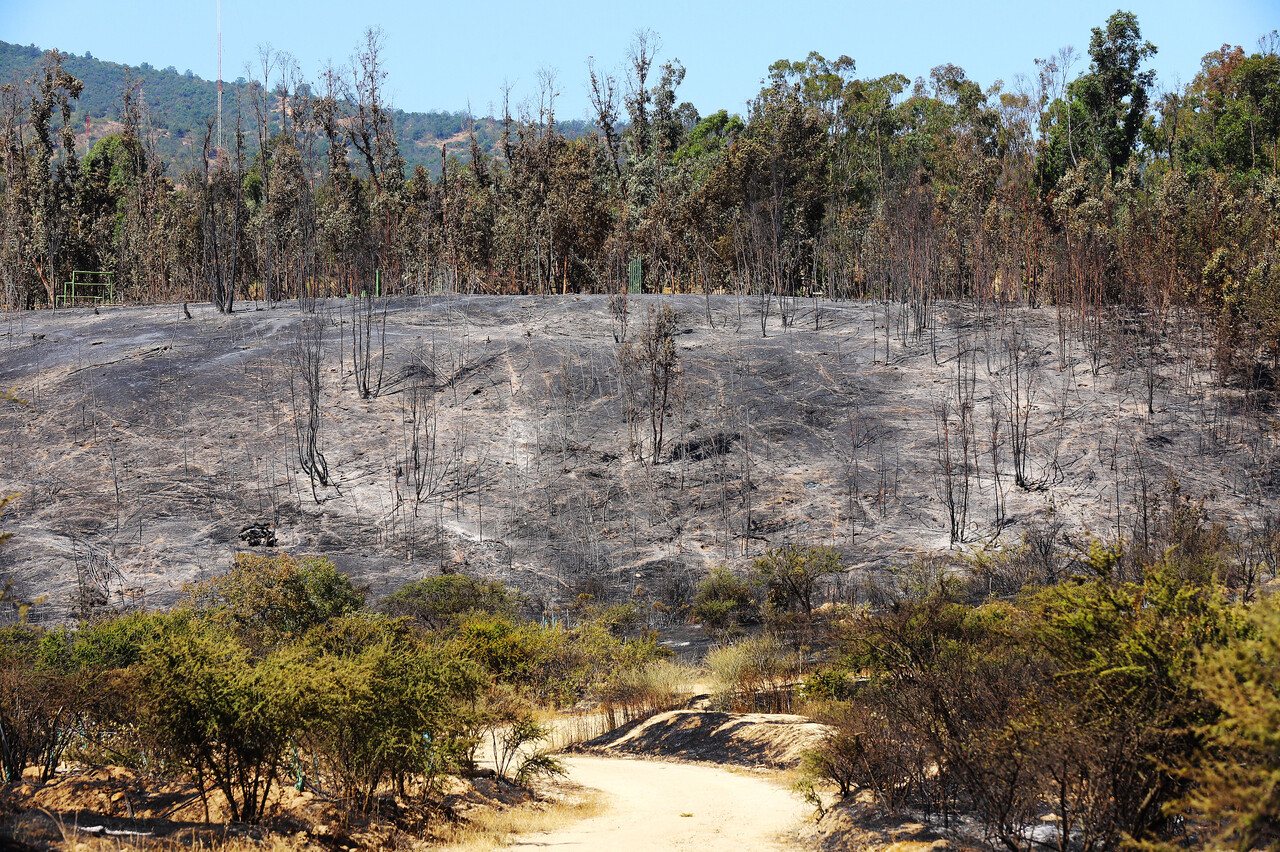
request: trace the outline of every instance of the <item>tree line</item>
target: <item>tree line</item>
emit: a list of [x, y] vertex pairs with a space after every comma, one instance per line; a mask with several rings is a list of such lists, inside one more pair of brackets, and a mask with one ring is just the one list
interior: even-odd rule
[[284, 54], [264, 48], [255, 81], [238, 91], [221, 139], [208, 119], [194, 168], [160, 160], [147, 130], [136, 81], [125, 83], [117, 110], [121, 129], [78, 156], [71, 116], [83, 87], [53, 50], [32, 79], [3, 88], [0, 170], [5, 305], [26, 308], [52, 304], [73, 269], [110, 271], [120, 297], [131, 302], [208, 298], [228, 310], [236, 296], [270, 300], [375, 289], [493, 293], [621, 292], [628, 289], [747, 293], [780, 306], [798, 295], [887, 298], [911, 305], [918, 324], [930, 323], [932, 301], [945, 297], [1055, 305], [1086, 315], [1114, 304], [1194, 308], [1217, 331], [1225, 357], [1275, 358], [1277, 349], [1275, 250], [1280, 227], [1280, 57], [1274, 32], [1252, 52], [1226, 45], [1205, 55], [1199, 75], [1181, 91], [1161, 91], [1148, 64], [1155, 52], [1132, 13], [1117, 12], [1091, 34], [1087, 60], [1069, 47], [1036, 64], [1036, 79], [984, 89], [953, 64], [939, 65], [924, 79], [856, 77], [854, 60], [819, 56], [775, 63], [745, 115], [701, 114], [677, 95], [686, 70], [676, 59], [660, 61], [657, 36], [638, 33], [621, 73], [589, 66], [594, 133], [570, 138], [556, 119], [557, 78], [543, 73], [535, 102], [513, 112], [506, 98], [492, 155], [473, 128], [465, 155], [444, 150], [439, 176], [407, 166], [386, 94], [381, 32], [370, 29], [348, 68], [327, 68], [316, 82], [304, 80]]

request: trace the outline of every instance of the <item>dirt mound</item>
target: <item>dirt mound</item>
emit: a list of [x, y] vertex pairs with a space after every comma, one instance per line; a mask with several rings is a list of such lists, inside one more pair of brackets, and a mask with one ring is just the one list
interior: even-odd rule
[[791, 768], [798, 765], [804, 751], [814, 747], [827, 730], [826, 726], [811, 721], [802, 716], [785, 714], [744, 714], [682, 709], [659, 714], [641, 722], [612, 731], [585, 743], [583, 747], [598, 752], [672, 757], [718, 763], [728, 763], [777, 768]]
[[[203, 817], [203, 809], [195, 786], [182, 782], [152, 782], [127, 768], [112, 766], [96, 768], [69, 775], [42, 787], [24, 784], [16, 790], [16, 799], [32, 807], [59, 813], [89, 813], [104, 817], [150, 819], [195, 817], [195, 810]], [[221, 810], [222, 801], [215, 803], [211, 797], [211, 813]]]
[[811, 840], [817, 849], [845, 852], [931, 852], [935, 850], [951, 850], [955, 852], [974, 852], [991, 848], [959, 831], [941, 831], [937, 827], [918, 822], [909, 817], [887, 815], [868, 802], [858, 801], [839, 804], [826, 812], [814, 827]]

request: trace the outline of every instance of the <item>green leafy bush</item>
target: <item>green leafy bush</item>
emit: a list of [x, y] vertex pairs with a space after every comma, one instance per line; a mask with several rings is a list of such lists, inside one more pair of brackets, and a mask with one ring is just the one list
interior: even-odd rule
[[477, 614], [461, 624], [455, 642], [459, 652], [480, 663], [496, 681], [517, 687], [531, 700], [548, 704], [573, 703], [617, 671], [641, 666], [663, 654], [653, 636], [630, 640], [619, 639], [598, 622], [586, 622], [573, 629], [514, 621]]
[[1276, 849], [1280, 844], [1280, 622], [1280, 602], [1271, 597], [1245, 613], [1239, 641], [1207, 650], [1195, 675], [1195, 684], [1221, 715], [1197, 731], [1205, 737], [1205, 751], [1189, 764], [1188, 776], [1194, 782], [1187, 803], [1222, 827], [1214, 842], [1221, 847], [1243, 850], [1259, 848]]
[[144, 646], [134, 680], [138, 717], [146, 744], [176, 767], [190, 772], [203, 792], [209, 782], [225, 795], [233, 821], [257, 822], [261, 817], [289, 740], [305, 725], [288, 696], [287, 670], [271, 663], [256, 665], [254, 657], [237, 636], [223, 625], [204, 619], [170, 619], [159, 637]]
[[754, 623], [759, 620], [759, 610], [751, 584], [736, 576], [724, 567], [717, 567], [699, 584], [692, 612], [693, 618], [710, 628], [719, 631], [732, 631], [741, 626]]
[[498, 581], [476, 579], [462, 574], [446, 574], [406, 584], [381, 602], [381, 608], [391, 615], [408, 617], [429, 630], [443, 630], [455, 627], [469, 615], [482, 614], [511, 618], [515, 616], [519, 602], [517, 594]]
[[405, 632], [397, 622], [362, 614], [344, 617], [311, 634], [306, 641], [275, 652], [262, 664], [287, 697], [290, 716], [300, 722], [296, 741], [325, 777], [332, 780], [340, 798], [359, 811], [371, 809], [379, 783], [389, 778], [401, 792], [409, 775], [421, 775], [428, 781], [457, 763], [464, 745], [465, 725], [460, 708], [475, 696], [483, 680], [477, 667], [452, 656], [444, 646], [433, 645]]
[[321, 557], [295, 558], [287, 554], [263, 555], [239, 553], [230, 572], [188, 588], [184, 606], [206, 614], [234, 631], [255, 649], [274, 647], [299, 638], [310, 629], [332, 618], [354, 612], [364, 605], [364, 596], [329, 560]]

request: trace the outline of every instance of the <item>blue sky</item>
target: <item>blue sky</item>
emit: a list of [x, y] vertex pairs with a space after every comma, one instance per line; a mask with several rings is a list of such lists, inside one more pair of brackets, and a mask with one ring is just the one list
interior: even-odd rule
[[[620, 69], [635, 31], [648, 27], [661, 37], [660, 59], [679, 58], [689, 72], [678, 94], [705, 114], [720, 108], [742, 111], [773, 60], [802, 58], [814, 49], [831, 59], [845, 53], [856, 60], [858, 77], [898, 72], [916, 78], [938, 64], [955, 63], [985, 87], [999, 77], [1010, 83], [1018, 73], [1033, 77], [1034, 61], [1070, 44], [1086, 55], [1090, 32], [1116, 10], [1116, 0], [1067, 2], [823, 2], [816, 0], [790, 2], [657, 0], [627, 4], [558, 0], [554, 2], [420, 3], [385, 0], [337, 3], [330, 0], [222, 0], [223, 73], [226, 80], [240, 76], [262, 42], [292, 53], [312, 80], [327, 60], [339, 66], [349, 59], [368, 25], [384, 28], [388, 86], [394, 105], [410, 110], [471, 108], [481, 114], [500, 103], [503, 82], [511, 84], [514, 103], [535, 95], [539, 68], [555, 70], [559, 87], [558, 113], [563, 119], [587, 116], [587, 56], [606, 69]], [[215, 0], [119, 0], [0, 0], [0, 39], [124, 62], [192, 70], [204, 78], [216, 78]], [[1160, 49], [1153, 63], [1165, 88], [1191, 81], [1202, 55], [1226, 42], [1253, 48], [1259, 36], [1280, 26], [1280, 0], [1141, 0], [1121, 7], [1137, 13], [1144, 36]]]

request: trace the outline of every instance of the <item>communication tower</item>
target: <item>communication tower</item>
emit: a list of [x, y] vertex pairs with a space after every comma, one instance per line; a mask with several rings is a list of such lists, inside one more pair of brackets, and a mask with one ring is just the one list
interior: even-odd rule
[[223, 86], [221, 65], [222, 59], [221, 18], [220, 12], [221, 2], [217, 0], [217, 50], [218, 54], [217, 63], [218, 80], [217, 85], [217, 153], [220, 160], [223, 146], [222, 113], [222, 92]]

